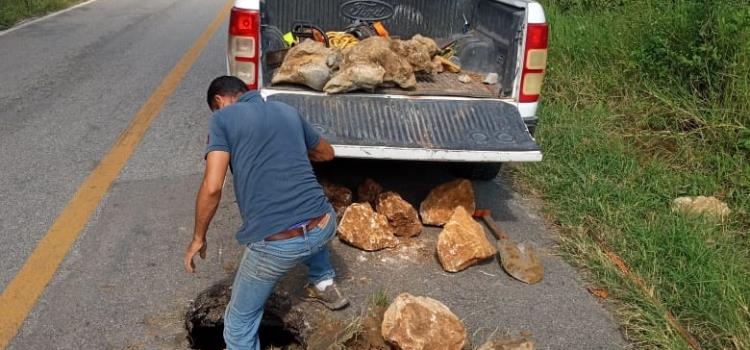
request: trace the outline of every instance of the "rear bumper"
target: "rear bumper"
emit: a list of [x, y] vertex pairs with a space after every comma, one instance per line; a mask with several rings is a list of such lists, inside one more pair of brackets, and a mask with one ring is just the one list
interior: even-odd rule
[[542, 155], [541, 151], [486, 151], [464, 150], [453, 150], [418, 148], [404, 148], [398, 147], [376, 146], [333, 145], [336, 157], [343, 158], [375, 159], [392, 160], [427, 161], [464, 162], [488, 162], [492, 163], [501, 162], [538, 162], [542, 160]]

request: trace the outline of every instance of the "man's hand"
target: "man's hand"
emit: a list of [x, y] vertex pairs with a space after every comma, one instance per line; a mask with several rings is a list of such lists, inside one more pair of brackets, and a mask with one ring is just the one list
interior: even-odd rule
[[335, 156], [333, 147], [331, 145], [327, 140], [321, 137], [319, 143], [315, 148], [308, 151], [308, 155], [310, 160], [314, 162], [321, 162], [333, 160]]
[[205, 239], [203, 240], [197, 240], [193, 239], [187, 248], [185, 255], [184, 261], [184, 265], [187, 272], [191, 273], [195, 273], [195, 265], [193, 259], [196, 253], [199, 253], [199, 256], [203, 259], [207, 258], [206, 257], [207, 243]]

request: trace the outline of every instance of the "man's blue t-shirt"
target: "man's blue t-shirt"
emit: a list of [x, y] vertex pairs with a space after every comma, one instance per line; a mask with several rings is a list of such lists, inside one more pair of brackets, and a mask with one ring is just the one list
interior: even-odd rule
[[243, 245], [262, 240], [271, 235], [285, 230], [303, 221], [321, 216], [332, 208], [314, 174], [307, 151], [316, 147], [321, 137], [306, 120], [301, 117], [295, 108], [280, 102], [265, 102], [258, 92], [248, 92], [240, 97], [238, 102], [216, 112], [210, 120], [208, 145], [205, 154], [214, 151], [225, 151], [230, 153], [230, 164], [233, 176], [236, 198], [244, 223], [235, 237]]

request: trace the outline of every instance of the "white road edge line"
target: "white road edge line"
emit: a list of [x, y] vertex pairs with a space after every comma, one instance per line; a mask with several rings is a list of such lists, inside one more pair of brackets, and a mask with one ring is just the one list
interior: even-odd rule
[[10, 33], [27, 26], [58, 15], [86, 5], [94, 2], [98, 0], [89, 0], [82, 3], [60, 10], [56, 12], [53, 12], [41, 17], [21, 23], [17, 25], [3, 31], [0, 31], [0, 36]]

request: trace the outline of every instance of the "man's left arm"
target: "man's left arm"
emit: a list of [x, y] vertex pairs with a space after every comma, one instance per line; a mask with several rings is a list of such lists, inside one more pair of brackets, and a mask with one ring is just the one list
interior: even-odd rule
[[195, 272], [195, 266], [193, 260], [194, 256], [199, 253], [200, 257], [205, 259], [207, 246], [206, 235], [209, 225], [216, 212], [221, 198], [222, 190], [230, 158], [230, 153], [223, 151], [210, 151], [206, 157], [206, 167], [204, 177], [196, 198], [195, 221], [193, 238], [187, 249], [184, 260], [184, 265], [187, 272]]

